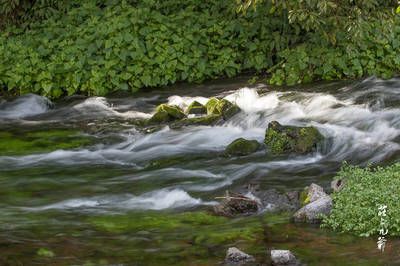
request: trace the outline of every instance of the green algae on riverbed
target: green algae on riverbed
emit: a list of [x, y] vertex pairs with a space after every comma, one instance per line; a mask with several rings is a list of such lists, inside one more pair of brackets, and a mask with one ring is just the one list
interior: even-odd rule
[[34, 153], [41, 153], [54, 151], [60, 149], [71, 149], [83, 147], [90, 145], [94, 143], [94, 138], [83, 134], [76, 130], [64, 129], [53, 129], [51, 130], [42, 130], [26, 132], [0, 132], [0, 155], [4, 155], [8, 156], [15, 155], [26, 155]]

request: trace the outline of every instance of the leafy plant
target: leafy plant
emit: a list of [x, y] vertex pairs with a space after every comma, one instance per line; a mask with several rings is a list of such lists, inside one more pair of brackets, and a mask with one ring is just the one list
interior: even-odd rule
[[378, 215], [378, 207], [381, 205], [387, 205], [387, 216], [385, 219], [388, 226], [388, 234], [394, 236], [400, 235], [400, 203], [398, 199], [398, 195], [400, 190], [400, 164], [398, 163], [387, 167], [378, 167], [374, 169], [370, 167], [362, 168], [346, 165], [342, 169], [338, 174], [337, 178], [344, 179], [346, 183], [343, 189], [339, 192], [333, 194], [333, 209], [331, 215], [323, 219], [323, 227], [327, 227], [342, 232], [347, 232], [363, 236], [377, 235], [380, 228], [380, 218]]

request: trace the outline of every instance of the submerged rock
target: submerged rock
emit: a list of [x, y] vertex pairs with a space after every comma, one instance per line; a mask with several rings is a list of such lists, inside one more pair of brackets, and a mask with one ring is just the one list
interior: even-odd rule
[[259, 149], [260, 145], [258, 141], [254, 140], [247, 140], [243, 138], [238, 138], [228, 145], [226, 149], [225, 150], [225, 154], [229, 156], [243, 156], [248, 155], [255, 152]]
[[246, 215], [250, 214], [255, 213], [259, 210], [258, 202], [252, 199], [241, 194], [235, 193], [230, 193], [227, 191], [226, 197], [222, 197], [223, 201], [219, 204], [213, 207], [213, 210], [215, 214], [224, 216], [231, 217], [238, 215]]
[[306, 127], [284, 126], [275, 121], [270, 122], [266, 131], [265, 138], [265, 143], [272, 154], [279, 155], [279, 154], [296, 153], [302, 154], [311, 152], [316, 150], [318, 144], [323, 138], [317, 129], [313, 127]]
[[294, 195], [292, 193], [290, 198], [287, 193], [285, 194], [281, 193], [275, 189], [269, 189], [264, 191], [256, 191], [252, 192], [254, 196], [258, 198], [263, 208], [267, 211], [273, 212], [284, 211], [293, 211], [297, 209], [299, 205], [298, 202], [298, 194]]
[[181, 109], [177, 106], [172, 106], [165, 104], [161, 104], [156, 108], [156, 112], [148, 121], [149, 124], [164, 123], [185, 118], [186, 116]]
[[287, 250], [271, 250], [271, 255], [272, 265], [277, 266], [297, 266], [302, 265], [292, 253], [291, 251]]
[[193, 101], [188, 107], [186, 111], [187, 114], [193, 114], [200, 115], [207, 114], [207, 108], [203, 105], [200, 103], [196, 101]]
[[232, 247], [227, 250], [227, 251], [225, 259], [225, 265], [244, 265], [250, 262], [255, 262], [255, 258], [252, 256], [243, 252], [237, 248], [236, 247]]
[[225, 99], [220, 100], [216, 98], [211, 98], [206, 104], [205, 106], [207, 110], [207, 114], [210, 115], [214, 114], [215, 115], [220, 115], [225, 119], [223, 120], [227, 120], [229, 119], [239, 112], [240, 112], [240, 108], [236, 105], [232, 103]]

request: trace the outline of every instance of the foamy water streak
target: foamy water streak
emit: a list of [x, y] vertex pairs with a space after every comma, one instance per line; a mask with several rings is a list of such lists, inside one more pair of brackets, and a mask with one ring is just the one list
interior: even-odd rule
[[8, 101], [0, 102], [0, 118], [7, 118], [9, 119], [22, 118], [44, 113], [49, 109], [52, 104], [47, 98], [40, 96], [32, 94], [28, 94], [15, 99], [15, 100], [11, 101], [7, 102]]
[[29, 211], [42, 211], [55, 209], [58, 210], [72, 210], [89, 211], [97, 209], [114, 211], [117, 210], [156, 210], [171, 209], [201, 205], [212, 205], [216, 203], [212, 202], [204, 202], [200, 199], [192, 198], [186, 191], [178, 189], [160, 189], [162, 190], [153, 191], [139, 196], [135, 196], [130, 194], [122, 195], [98, 196], [94, 197], [70, 199], [63, 201], [38, 207], [24, 208], [22, 209]]

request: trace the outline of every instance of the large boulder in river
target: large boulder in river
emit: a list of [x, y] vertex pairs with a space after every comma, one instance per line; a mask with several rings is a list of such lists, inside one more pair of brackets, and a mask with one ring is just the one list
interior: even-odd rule
[[215, 214], [228, 217], [231, 217], [239, 215], [247, 215], [255, 213], [259, 210], [259, 203], [255, 200], [238, 193], [231, 193], [227, 191], [225, 197], [218, 197], [224, 199], [219, 204], [213, 207], [213, 210]]
[[156, 112], [155, 113], [148, 121], [149, 124], [166, 123], [171, 121], [178, 120], [185, 118], [186, 116], [182, 110], [177, 106], [169, 105], [165, 104], [161, 104], [156, 108]]
[[259, 141], [253, 140], [247, 140], [243, 138], [238, 138], [228, 145], [226, 149], [225, 150], [225, 154], [229, 156], [243, 156], [248, 155], [255, 152], [259, 149], [260, 145]]
[[287, 250], [271, 250], [271, 255], [272, 265], [275, 266], [296, 266], [301, 265], [301, 264], [292, 253], [291, 251]]
[[206, 104], [205, 106], [207, 110], [207, 114], [209, 115], [213, 114], [216, 115], [220, 115], [225, 119], [223, 120], [227, 120], [232, 117], [239, 112], [240, 112], [240, 108], [236, 105], [232, 103], [225, 99], [220, 100], [216, 98], [211, 98]]
[[265, 138], [265, 143], [272, 154], [279, 155], [279, 154], [296, 153], [302, 154], [311, 152], [316, 150], [318, 144], [323, 138], [319, 131], [314, 127], [304, 127], [288, 126], [284, 126], [275, 121], [270, 122], [266, 131]]
[[252, 256], [243, 252], [237, 248], [236, 247], [232, 247], [227, 250], [227, 251], [225, 259], [225, 265], [237, 266], [240, 265], [247, 265], [248, 263], [255, 262], [255, 258]]

